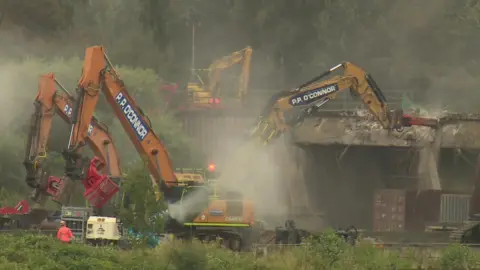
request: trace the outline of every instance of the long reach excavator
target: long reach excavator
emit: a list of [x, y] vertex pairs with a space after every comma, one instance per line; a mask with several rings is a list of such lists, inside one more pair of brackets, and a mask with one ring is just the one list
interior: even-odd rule
[[[27, 172], [26, 179], [27, 185], [34, 189], [32, 199], [38, 203], [42, 204], [47, 196], [52, 196], [53, 200], [63, 205], [67, 202], [71, 191], [66, 186], [66, 179], [49, 175], [46, 165], [48, 140], [50, 136], [53, 118], [56, 113], [67, 123], [71, 123], [72, 118], [73, 106], [75, 99], [56, 79], [53, 73], [43, 75], [39, 80], [38, 92], [34, 102], [35, 110], [31, 118], [31, 123], [27, 143], [24, 164]], [[93, 117], [88, 126], [86, 141], [97, 157], [92, 160], [87, 175], [83, 176], [85, 191], [84, 195], [91, 204], [97, 208], [103, 207], [115, 194], [119, 190], [118, 185], [122, 181], [122, 177], [118, 153], [106, 126]], [[99, 190], [100, 184], [103, 190]]]
[[[182, 203], [185, 193], [185, 185], [178, 178], [175, 173], [170, 156], [161, 139], [156, 135], [148, 118], [127, 91], [123, 82], [101, 46], [94, 46], [86, 49], [85, 58], [81, 77], [78, 83], [78, 98], [73, 110], [71, 132], [69, 143], [64, 155], [66, 162], [66, 176], [75, 179], [80, 175], [82, 159], [81, 150], [86, 143], [89, 133], [89, 124], [91, 123], [94, 111], [101, 93], [104, 95], [131, 141], [139, 154], [147, 163], [147, 167], [154, 182], [161, 192], [165, 201], [169, 204]], [[196, 203], [200, 206], [197, 211], [185, 213], [184, 219], [170, 222], [166, 229], [167, 233], [171, 233], [181, 237], [182, 235], [208, 238], [219, 236], [228, 242], [234, 242], [237, 247], [242, 233], [249, 230], [253, 223], [253, 205], [249, 200], [231, 201], [220, 198], [212, 198], [207, 194], [204, 201]]]
[[[270, 99], [259, 117], [250, 134], [252, 138], [259, 141], [264, 145], [268, 145], [271, 141], [301, 124], [305, 117], [313, 113], [315, 109], [320, 107], [329, 101], [336, 98], [338, 94], [344, 90], [349, 89], [352, 95], [359, 97], [366, 106], [371, 115], [382, 127], [390, 132], [401, 131], [404, 127], [419, 126], [434, 128], [438, 127], [438, 119], [417, 117], [406, 114], [401, 110], [389, 110], [386, 98], [370, 74], [366, 73], [363, 69], [349, 62], [344, 62], [338, 65], [292, 90], [278, 93]], [[309, 235], [306, 231], [297, 229], [293, 220], [286, 220], [284, 228], [277, 228], [276, 235], [276, 243], [300, 243], [302, 236]], [[346, 231], [336, 232], [346, 238], [357, 234], [356, 229], [352, 228]], [[335, 71], [343, 68], [343, 75], [325, 78]]]
[[[184, 189], [175, 175], [169, 154], [160, 138], [154, 132], [150, 122], [126, 90], [123, 82], [114, 68], [101, 46], [94, 46], [86, 49], [84, 64], [81, 78], [78, 84], [78, 98], [73, 111], [71, 136], [65, 156], [67, 160], [67, 176], [76, 177], [68, 174], [74, 172], [81, 158], [79, 151], [85, 144], [93, 114], [101, 92], [105, 95], [107, 101], [112, 107], [124, 129], [140, 155], [146, 159], [148, 167], [153, 179], [160, 189], [166, 201], [170, 203], [175, 203], [182, 200]], [[385, 129], [395, 130], [414, 125], [436, 127], [437, 123], [435, 119], [416, 118], [401, 112], [388, 110], [385, 97], [380, 90], [371, 76], [358, 67], [348, 62], [339, 65], [293, 90], [279, 93], [272, 98], [261, 115], [251, 136], [266, 144], [301, 122], [315, 107], [319, 107], [335, 97], [339, 92], [348, 88], [360, 98], [374, 117]], [[220, 227], [250, 228], [254, 222], [253, 207], [252, 202], [245, 200], [237, 201], [234, 208], [232, 202], [222, 198], [207, 202], [207, 206], [196, 212], [188, 214], [185, 222], [180, 227], [194, 234], [201, 232], [202, 225], [215, 226], [216, 221]], [[220, 237], [243, 241], [241, 231], [230, 230]], [[345, 68], [343, 76], [337, 76], [323, 81], [319, 80], [341, 67]], [[290, 221], [286, 223], [291, 227], [293, 223]]]
[[[222, 108], [221, 95], [221, 89], [219, 86], [222, 72], [236, 64], [243, 61], [242, 70], [240, 76], [237, 94], [237, 100], [243, 105], [244, 105], [250, 79], [251, 59], [253, 50], [249, 45], [241, 50], [232, 53], [214, 61], [210, 65], [207, 69], [196, 69], [192, 71], [198, 82], [189, 82], [187, 85], [187, 93], [186, 106], [185, 110], [209, 109]], [[206, 83], [198, 73], [198, 71], [207, 71]]]
[[[387, 99], [376, 83], [372, 76], [359, 67], [349, 62], [344, 62], [335, 66], [318, 76], [292, 90], [278, 93], [271, 98], [262, 112], [252, 132], [252, 136], [258, 138], [265, 144], [284, 133], [302, 122], [304, 118], [312, 113], [315, 109], [320, 107], [336, 97], [343, 90], [350, 89], [351, 94], [356, 97], [359, 97], [375, 120], [380, 123], [383, 128], [390, 131], [399, 131], [406, 127], [415, 126], [438, 127], [438, 119], [417, 117], [406, 114], [405, 115], [401, 109], [393, 110], [388, 109]], [[321, 80], [337, 70], [343, 68], [344, 72], [343, 76], [333, 76], [327, 79]]]
[[[56, 79], [54, 74], [50, 73], [39, 77], [38, 90], [34, 103], [35, 109], [32, 115], [26, 143], [24, 163], [26, 171], [26, 184], [33, 189], [30, 199], [39, 204], [41, 208], [31, 208], [26, 200], [22, 200], [14, 207], [1, 207], [0, 212], [0, 227], [7, 223], [16, 223], [19, 228], [26, 228], [39, 225], [49, 214], [43, 207], [48, 197], [52, 197], [52, 200], [62, 205], [67, 205], [73, 192], [72, 185], [68, 185], [70, 181], [64, 177], [50, 176], [47, 164], [47, 146], [54, 116], [56, 112], [65, 122], [70, 123], [75, 99]], [[93, 117], [88, 130], [87, 143], [96, 155], [90, 162], [88, 172], [82, 180], [85, 188], [84, 195], [91, 205], [99, 210], [118, 192], [118, 185], [122, 180], [118, 154], [107, 128]], [[57, 92], [57, 87], [61, 90]]]

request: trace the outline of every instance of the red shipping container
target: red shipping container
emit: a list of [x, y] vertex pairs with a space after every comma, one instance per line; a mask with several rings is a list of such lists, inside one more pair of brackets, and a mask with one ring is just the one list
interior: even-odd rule
[[394, 232], [405, 231], [405, 222], [406, 200], [406, 191], [404, 190], [388, 189], [376, 190], [374, 194], [373, 209], [373, 231]]

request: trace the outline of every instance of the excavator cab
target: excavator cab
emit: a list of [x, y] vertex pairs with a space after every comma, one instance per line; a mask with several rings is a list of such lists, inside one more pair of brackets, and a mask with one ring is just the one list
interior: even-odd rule
[[[194, 231], [196, 236], [200, 238], [220, 237], [229, 241], [245, 242], [247, 231], [253, 226], [254, 213], [253, 202], [244, 199], [239, 193], [222, 190], [218, 178], [219, 174], [214, 164], [210, 164], [206, 169], [177, 169], [176, 174], [179, 184], [179, 188], [182, 189], [179, 209], [186, 215], [185, 221], [182, 226]], [[175, 230], [175, 226], [181, 225], [172, 222], [170, 227], [167, 226], [166, 230], [171, 231]], [[191, 198], [195, 198], [192, 204]], [[195, 176], [198, 178], [194, 181]]]
[[[193, 111], [205, 109], [224, 109], [223, 102], [220, 97], [221, 90], [219, 86], [222, 72], [227, 69], [238, 63], [243, 62], [241, 75], [240, 76], [237, 95], [240, 102], [243, 103], [247, 90], [250, 74], [250, 67], [252, 51], [251, 47], [247, 46], [245, 49], [240, 50], [216, 60], [206, 69], [194, 69], [192, 78], [186, 87], [187, 97], [184, 106], [181, 106], [181, 110], [186, 111]], [[202, 73], [206, 73], [205, 77]]]
[[221, 105], [219, 97], [215, 97], [211, 91], [206, 91], [204, 85], [201, 83], [191, 82], [187, 84], [188, 99], [187, 103], [194, 107], [199, 108], [217, 108]]
[[196, 228], [196, 230], [200, 230], [215, 227], [223, 227], [223, 233], [233, 233], [239, 228], [247, 228], [254, 224], [254, 220], [253, 202], [244, 199], [242, 195], [237, 192], [223, 190], [220, 186], [219, 173], [216, 168], [215, 164], [210, 164], [204, 172], [205, 178], [204, 188], [207, 192], [208, 196], [208, 204], [203, 207], [201, 212], [197, 214], [193, 221], [183, 224], [186, 226]]
[[206, 109], [223, 109], [220, 97], [214, 95], [213, 91], [209, 91], [201, 79], [201, 77], [197, 75], [198, 79], [198, 82], [190, 82], [187, 84], [186, 91], [187, 93], [185, 102], [181, 105], [180, 109], [184, 111], [192, 111]]

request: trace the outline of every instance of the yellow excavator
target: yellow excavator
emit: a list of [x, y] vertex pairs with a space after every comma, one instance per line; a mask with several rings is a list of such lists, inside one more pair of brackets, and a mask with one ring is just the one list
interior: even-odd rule
[[[312, 114], [315, 109], [336, 98], [340, 92], [349, 89], [352, 95], [359, 98], [366, 106], [373, 117], [382, 127], [390, 132], [401, 131], [404, 127], [417, 126], [424, 126], [432, 128], [438, 127], [439, 119], [417, 117], [403, 113], [402, 109], [392, 110], [388, 107], [386, 98], [370, 74], [354, 64], [347, 62], [343, 62], [294, 89], [277, 93], [271, 97], [255, 124], [250, 134], [251, 138], [265, 145], [301, 124], [306, 116]], [[277, 228], [275, 235], [275, 243], [292, 244], [298, 244], [304, 236], [310, 235], [306, 231], [297, 229], [293, 220], [286, 220], [284, 228]], [[348, 240], [356, 239], [357, 233], [356, 229], [352, 227], [346, 231], [337, 231], [337, 234]], [[325, 78], [335, 71], [343, 69], [342, 75]]]
[[[438, 119], [417, 117], [406, 114], [405, 115], [401, 109], [389, 110], [386, 98], [371, 75], [359, 67], [349, 62], [344, 62], [335, 66], [318, 76], [292, 90], [280, 92], [274, 95], [269, 101], [259, 117], [252, 132], [252, 136], [258, 138], [265, 144], [289, 130], [302, 122], [305, 117], [311, 114], [313, 110], [320, 107], [329, 101], [336, 98], [339, 93], [349, 88], [352, 95], [358, 98], [365, 104], [374, 120], [381, 124], [384, 129], [391, 131], [395, 130], [400, 131], [405, 127], [416, 126], [425, 126], [434, 128], [438, 126]], [[321, 80], [335, 71], [343, 68], [344, 74], [340, 76], [333, 76], [327, 79]]]
[[[185, 105], [180, 107], [183, 110], [214, 109], [223, 108], [223, 104], [220, 95], [221, 89], [219, 85], [222, 72], [236, 64], [243, 61], [242, 71], [240, 77], [237, 95], [237, 100], [243, 105], [245, 101], [245, 97], [247, 93], [250, 76], [250, 71], [252, 52], [252, 48], [248, 46], [243, 49], [214, 61], [207, 69], [197, 69], [193, 70], [193, 74], [197, 82], [188, 82], [186, 92], [187, 95]], [[207, 72], [208, 74], [207, 79], [200, 76], [199, 72]]]

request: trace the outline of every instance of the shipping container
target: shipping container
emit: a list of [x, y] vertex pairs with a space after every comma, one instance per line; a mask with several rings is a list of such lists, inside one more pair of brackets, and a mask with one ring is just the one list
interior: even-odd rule
[[373, 231], [383, 231], [396, 232], [405, 230], [405, 221], [406, 199], [406, 190], [388, 189], [383, 189], [374, 191], [373, 210]]
[[430, 225], [436, 225], [439, 219], [440, 205], [441, 191], [437, 190], [411, 190], [407, 192], [406, 201], [405, 230], [410, 231], [425, 231], [426, 227]]
[[471, 196], [463, 194], [442, 194], [440, 201], [440, 215], [439, 220], [440, 224], [459, 224], [466, 220], [467, 220], [469, 212], [470, 200]]

